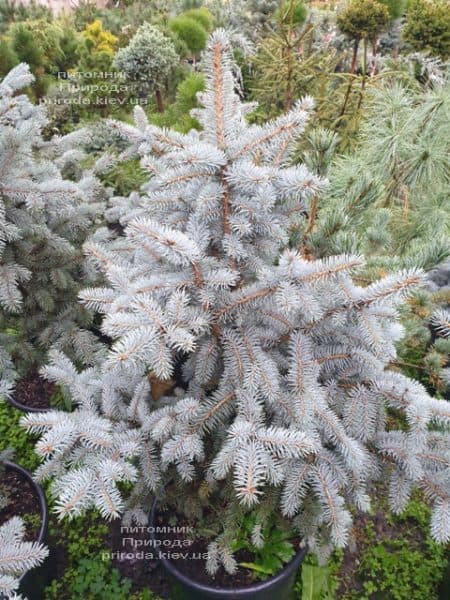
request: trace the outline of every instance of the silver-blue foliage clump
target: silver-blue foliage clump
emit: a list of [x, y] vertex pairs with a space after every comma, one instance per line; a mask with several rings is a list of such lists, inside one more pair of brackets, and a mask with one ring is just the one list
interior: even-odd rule
[[13, 517], [0, 527], [0, 593], [5, 596], [8, 600], [21, 600], [23, 597], [17, 594], [21, 576], [31, 569], [39, 565], [48, 555], [48, 549], [41, 544], [34, 542], [30, 542], [24, 541], [25, 529], [25, 525], [22, 519], [18, 517]]
[[124, 76], [127, 80], [139, 82], [142, 90], [151, 90], [163, 85], [180, 60], [172, 40], [157, 28], [148, 23], [143, 23], [126, 47], [119, 49], [114, 60], [114, 65]]
[[[90, 324], [90, 315], [76, 302], [81, 280], [85, 285], [96, 280], [85, 264], [80, 247], [89, 235], [100, 213], [104, 210], [103, 191], [93, 173], [79, 168], [83, 155], [78, 147], [87, 134], [83, 131], [46, 141], [42, 135], [47, 122], [45, 110], [42, 106], [34, 106], [25, 94], [17, 93], [34, 80], [27, 65], [19, 64], [0, 83], [0, 374], [0, 395], [6, 395], [11, 392], [19, 368], [22, 374], [41, 359], [43, 350], [54, 344], [88, 362], [95, 347], [93, 336], [79, 328]], [[63, 176], [67, 172], [73, 175], [72, 180]]]

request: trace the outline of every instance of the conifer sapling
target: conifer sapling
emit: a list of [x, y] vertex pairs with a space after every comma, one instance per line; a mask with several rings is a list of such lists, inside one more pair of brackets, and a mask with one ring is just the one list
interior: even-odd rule
[[[309, 97], [297, 102], [291, 111], [264, 125], [248, 125], [245, 116], [251, 108], [240, 100], [234, 80], [230, 37], [220, 29], [212, 35], [202, 62], [207, 84], [195, 114], [203, 129], [185, 135], [147, 124], [142, 110], [135, 110], [137, 125], [114, 124], [141, 156], [150, 178], [139, 194], [134, 194], [122, 223], [127, 225], [124, 237], [111, 244], [86, 244], [86, 251], [103, 272], [110, 286], [82, 291], [83, 304], [104, 314], [102, 330], [115, 341], [106, 361], [80, 374], [62, 354], [55, 354], [46, 370], [47, 377], [68, 386], [80, 407], [70, 415], [56, 412], [22, 418], [28, 430], [42, 434], [36, 450], [45, 459], [38, 475], [54, 477], [60, 515], [73, 515], [94, 505], [111, 518], [128, 507], [127, 518], [144, 518], [152, 496], [194, 517], [201, 515], [205, 503], [220, 509], [217, 536], [209, 546], [208, 570], [212, 575], [222, 563], [230, 573], [237, 567], [229, 548], [240, 514], [253, 510], [259, 523], [270, 510], [289, 520], [313, 551], [323, 554], [347, 544], [352, 521], [351, 508], [369, 510], [372, 480], [389, 477], [391, 509], [401, 512], [414, 486], [419, 486], [434, 504], [432, 531], [435, 538], [446, 542], [450, 536], [448, 403], [430, 398], [421, 385], [386, 368], [395, 355], [395, 343], [402, 334], [396, 308], [423, 277], [413, 268], [360, 288], [351, 278], [364, 265], [361, 256], [342, 255], [311, 261], [289, 246], [290, 234], [307, 215], [310, 201], [326, 183], [301, 165], [290, 166], [290, 158], [314, 104]], [[155, 378], [169, 381], [182, 364], [183, 385], [158, 397], [153, 390]], [[130, 498], [125, 498], [115, 484], [123, 480], [136, 482]], [[404, 427], [392, 427], [390, 415], [402, 412]]]

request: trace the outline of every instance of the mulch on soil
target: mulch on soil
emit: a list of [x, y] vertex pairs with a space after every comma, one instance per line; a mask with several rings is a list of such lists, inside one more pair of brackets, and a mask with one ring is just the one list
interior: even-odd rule
[[13, 399], [27, 407], [45, 410], [51, 407], [50, 399], [56, 389], [55, 384], [45, 380], [36, 372], [31, 372], [24, 378], [17, 383], [13, 396]]

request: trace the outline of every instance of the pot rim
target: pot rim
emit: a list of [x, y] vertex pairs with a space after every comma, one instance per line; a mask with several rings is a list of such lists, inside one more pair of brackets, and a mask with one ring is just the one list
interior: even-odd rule
[[9, 396], [5, 399], [10, 405], [24, 413], [37, 413], [48, 412], [53, 409], [50, 407], [44, 408], [30, 407], [17, 401], [13, 396]]
[[[216, 596], [234, 598], [238, 598], [253, 593], [259, 592], [271, 587], [297, 570], [304, 559], [308, 551], [308, 547], [306, 545], [297, 551], [296, 555], [276, 574], [263, 581], [249, 586], [232, 588], [225, 588], [213, 587], [196, 581], [178, 569], [173, 562], [163, 557], [158, 559], [170, 574], [182, 583], [200, 592], [211, 595], [212, 599]], [[157, 507], [156, 498], [153, 503], [150, 515], [149, 522], [151, 526], [154, 524]], [[150, 532], [151, 537], [154, 541], [154, 532]]]
[[[44, 492], [41, 486], [32, 478], [32, 474], [26, 469], [17, 463], [6, 460], [2, 462], [6, 469], [15, 471], [27, 479], [30, 484], [33, 488], [38, 500], [41, 517], [41, 523], [38, 536], [35, 542], [43, 544], [47, 535], [49, 515], [47, 503]], [[21, 581], [26, 574], [25, 572], [19, 579]]]

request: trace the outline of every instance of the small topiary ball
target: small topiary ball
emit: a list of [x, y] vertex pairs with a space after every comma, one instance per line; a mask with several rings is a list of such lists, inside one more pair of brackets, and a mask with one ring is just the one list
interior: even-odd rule
[[349, 38], [353, 40], [367, 39], [371, 41], [375, 39], [387, 26], [390, 20], [390, 16], [388, 8], [383, 4], [375, 0], [353, 0], [338, 14], [337, 21], [338, 26], [341, 32]]
[[208, 32], [212, 31], [214, 18], [210, 11], [205, 7], [196, 8], [185, 11], [182, 16], [190, 18], [197, 22], [199, 24]]

